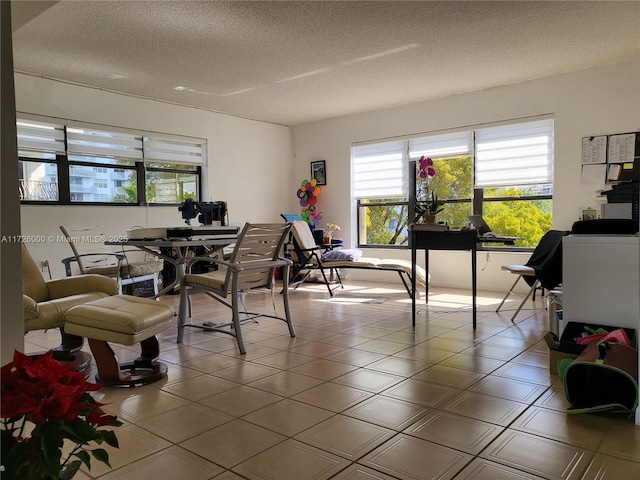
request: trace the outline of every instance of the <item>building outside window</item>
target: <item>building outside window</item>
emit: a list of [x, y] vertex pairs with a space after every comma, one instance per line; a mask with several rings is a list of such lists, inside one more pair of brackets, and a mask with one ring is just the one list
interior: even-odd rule
[[422, 156], [432, 158], [436, 175], [428, 179], [430, 190], [446, 204], [437, 219], [453, 227], [467, 226], [470, 214], [481, 214], [494, 231], [500, 234], [521, 237], [516, 243], [517, 247], [535, 247], [542, 235], [552, 227], [553, 164], [553, 119], [545, 117], [528, 120], [450, 132], [416, 136], [405, 139], [356, 145], [352, 147], [353, 196], [357, 209], [358, 243], [360, 247], [375, 246], [406, 247], [409, 200], [409, 176], [418, 173], [408, 171], [409, 160], [417, 160]]

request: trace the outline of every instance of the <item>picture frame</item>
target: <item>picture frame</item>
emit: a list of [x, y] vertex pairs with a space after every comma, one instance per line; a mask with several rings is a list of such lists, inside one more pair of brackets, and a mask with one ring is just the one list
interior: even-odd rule
[[580, 220], [593, 220], [598, 219], [598, 211], [595, 209], [591, 207], [583, 207], [580, 211]]
[[311, 179], [315, 179], [317, 185], [326, 185], [326, 164], [324, 159], [319, 161], [315, 161], [311, 162]]

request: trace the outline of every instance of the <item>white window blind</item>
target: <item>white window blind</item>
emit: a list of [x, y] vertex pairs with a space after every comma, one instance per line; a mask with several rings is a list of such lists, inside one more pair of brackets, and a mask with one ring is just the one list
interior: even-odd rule
[[196, 142], [144, 136], [144, 157], [146, 161], [160, 161], [185, 164], [202, 165], [205, 159], [206, 145], [206, 141]]
[[453, 133], [433, 135], [409, 140], [409, 155], [411, 159], [415, 159], [421, 156], [431, 157], [432, 159], [446, 157], [451, 157], [461, 155], [468, 155], [472, 153], [473, 143], [473, 136], [472, 131], [462, 131]]
[[50, 123], [18, 119], [16, 123], [17, 127], [17, 134], [18, 150], [25, 150], [65, 154], [64, 134], [64, 126], [59, 124]]
[[142, 159], [142, 136], [131, 133], [116, 132], [77, 127], [67, 127], [67, 133], [68, 153], [79, 155], [105, 156], [112, 157], [124, 157], [136, 159]]
[[406, 197], [408, 192], [408, 174], [406, 156], [406, 141], [394, 141], [353, 147], [352, 152], [353, 184], [353, 190], [355, 198], [383, 198]]
[[479, 188], [493, 187], [528, 184], [538, 184], [551, 183], [553, 179], [553, 120], [549, 119], [482, 129], [476, 130], [475, 186]]

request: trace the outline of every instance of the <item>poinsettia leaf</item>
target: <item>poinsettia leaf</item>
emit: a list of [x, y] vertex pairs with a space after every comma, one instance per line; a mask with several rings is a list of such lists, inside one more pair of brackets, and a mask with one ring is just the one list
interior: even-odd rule
[[109, 462], [109, 456], [107, 451], [103, 449], [96, 449], [91, 451], [93, 457], [100, 461], [104, 463], [111, 468], [111, 466]]
[[109, 445], [116, 448], [119, 448], [119, 445], [118, 440], [114, 431], [110, 430], [102, 430], [101, 432], [103, 440]]
[[4, 435], [2, 437], [2, 463], [4, 467], [3, 478], [19, 478], [17, 474], [21, 467], [29, 463], [30, 457], [29, 442], [18, 442]]
[[75, 475], [78, 471], [82, 463], [80, 460], [76, 460], [69, 463], [67, 467], [59, 473], [58, 480], [71, 480]]
[[90, 460], [90, 456], [88, 452], [84, 450], [79, 451], [74, 454], [90, 469], [91, 467]]
[[55, 478], [60, 471], [61, 449], [63, 445], [63, 436], [60, 424], [52, 422], [39, 425], [37, 428], [41, 443], [41, 452], [43, 456], [43, 470]]
[[79, 418], [77, 418], [68, 424], [72, 429], [74, 433], [77, 437], [76, 442], [81, 443], [86, 445], [90, 441], [99, 439], [101, 436], [99, 432], [92, 426], [85, 421]]

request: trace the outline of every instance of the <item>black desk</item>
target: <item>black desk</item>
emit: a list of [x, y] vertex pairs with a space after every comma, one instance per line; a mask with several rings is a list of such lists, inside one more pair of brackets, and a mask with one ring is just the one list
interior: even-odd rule
[[425, 290], [426, 294], [426, 302], [428, 303], [429, 250], [438, 250], [471, 251], [472, 297], [472, 309], [473, 329], [476, 330], [476, 295], [477, 291], [476, 270], [477, 259], [476, 258], [477, 246], [479, 241], [475, 230], [457, 230], [442, 231], [426, 230], [410, 228], [411, 260], [412, 276], [412, 324], [415, 328], [415, 320], [416, 308], [415, 304], [416, 294], [416, 277], [415, 272], [417, 249], [425, 250], [425, 267], [427, 278]]

